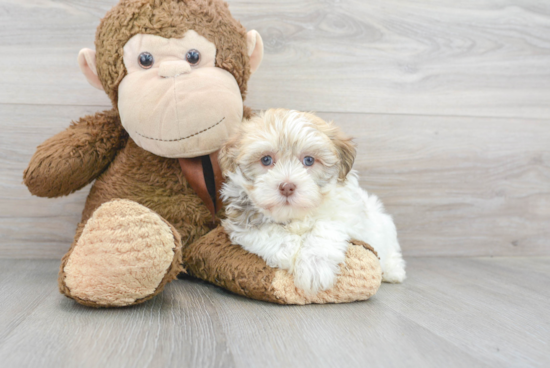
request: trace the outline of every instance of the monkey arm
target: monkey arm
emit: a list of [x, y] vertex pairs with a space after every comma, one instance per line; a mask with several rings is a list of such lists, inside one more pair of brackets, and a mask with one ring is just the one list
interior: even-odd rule
[[224, 288], [232, 292], [251, 298], [281, 304], [340, 303], [367, 299], [376, 293], [381, 283], [381, 272], [379, 260], [371, 247], [363, 242], [352, 240], [347, 252], [345, 264], [341, 267], [340, 274], [335, 286], [330, 290], [322, 291], [313, 296], [306, 294], [295, 286], [293, 276], [286, 271], [268, 266], [264, 260], [255, 254], [246, 251], [243, 247], [233, 244], [221, 225], [196, 241], [183, 247], [183, 266], [189, 274]]
[[113, 110], [109, 110], [80, 118], [78, 122], [72, 123], [70, 127], [47, 140], [36, 148], [37, 149], [24, 173], [24, 182], [32, 194], [42, 197], [55, 197], [67, 195], [85, 186], [101, 174], [107, 167], [123, 144], [126, 138], [126, 133], [122, 127], [118, 113]]

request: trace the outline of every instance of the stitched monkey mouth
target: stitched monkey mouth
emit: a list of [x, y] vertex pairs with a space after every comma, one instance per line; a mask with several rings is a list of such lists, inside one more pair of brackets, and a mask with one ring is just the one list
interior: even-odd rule
[[224, 116], [221, 120], [209, 127], [197, 132], [187, 136], [179, 138], [173, 139], [164, 140], [164, 139], [149, 137], [144, 135], [138, 132], [136, 132], [138, 135], [144, 138], [157, 141], [168, 142], [173, 142], [185, 140], [201, 134], [213, 128], [222, 123], [225, 118]]

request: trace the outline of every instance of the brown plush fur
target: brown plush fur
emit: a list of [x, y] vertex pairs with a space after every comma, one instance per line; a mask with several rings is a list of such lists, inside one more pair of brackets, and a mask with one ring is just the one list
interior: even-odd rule
[[[221, 225], [196, 242], [183, 248], [183, 261], [189, 273], [204, 280], [222, 287], [234, 293], [252, 298], [278, 303], [278, 299], [269, 291], [276, 271], [266, 265], [264, 261], [256, 255], [245, 251], [242, 247], [232, 244]], [[256, 280], [252, 284], [250, 280]]]
[[[216, 0], [121, 0], [119, 4], [112, 8], [102, 20], [97, 30], [96, 41], [98, 74], [107, 93], [111, 97], [114, 109], [82, 118], [68, 129], [49, 139], [38, 147], [24, 175], [25, 184], [34, 195], [49, 197], [67, 195], [83, 187], [97, 178], [88, 198], [83, 212], [82, 223], [86, 222], [96, 208], [107, 201], [118, 198], [130, 199], [153, 210], [174, 225], [185, 241], [192, 242], [211, 230], [212, 217], [200, 199], [189, 186], [182, 173], [177, 160], [159, 157], [138, 147], [128, 136], [122, 126], [116, 109], [118, 85], [126, 74], [122, 58], [122, 47], [134, 35], [140, 33], [153, 34], [168, 38], [173, 37], [182, 37], [187, 30], [193, 29], [217, 45], [216, 65], [234, 74], [244, 99], [250, 71], [245, 28], [232, 17], [225, 2]], [[244, 107], [245, 118], [250, 117], [251, 109]]]
[[124, 66], [122, 48], [130, 38], [137, 34], [152, 34], [167, 38], [181, 38], [187, 30], [192, 29], [217, 46], [216, 66], [226, 70], [234, 76], [240, 88], [241, 93], [244, 100], [246, 94], [247, 82], [250, 76], [249, 58], [247, 53], [246, 30], [239, 22], [232, 17], [226, 3], [218, 0], [121, 0], [121, 2], [106, 14], [97, 30], [95, 46], [96, 45], [97, 72], [104, 88], [116, 108], [118, 100], [118, 87], [127, 72]]
[[24, 174], [24, 182], [34, 195], [51, 198], [70, 194], [88, 184], [101, 174], [109, 165], [117, 153], [126, 143], [127, 135], [122, 126], [118, 115], [115, 111], [111, 110], [80, 118], [78, 122], [73, 122], [68, 129], [47, 140], [39, 146]]
[[[233, 74], [244, 98], [250, 72], [245, 30], [230, 14], [225, 3], [215, 0], [123, 0], [108, 13], [99, 26], [96, 38], [98, 74], [105, 90], [113, 102], [113, 109], [82, 118], [64, 131], [49, 139], [39, 146], [24, 174], [24, 182], [32, 193], [39, 196], [52, 197], [67, 195], [95, 180], [85, 205], [72, 247], [63, 258], [59, 275], [59, 286], [62, 293], [82, 304], [95, 307], [108, 307], [112, 305], [75, 298], [65, 284], [65, 267], [88, 220], [101, 205], [115, 199], [127, 199], [138, 203], [157, 213], [172, 227], [177, 243], [184, 245], [183, 263], [195, 275], [237, 293], [258, 299], [280, 303], [285, 301], [276, 295], [271, 285], [275, 272], [256, 256], [247, 253], [238, 246], [231, 246], [221, 228], [211, 232], [213, 219], [207, 208], [187, 182], [177, 160], [157, 156], [137, 146], [122, 127], [117, 109], [117, 89], [126, 72], [122, 59], [122, 46], [135, 34], [144, 33], [170, 37], [180, 37], [191, 28], [217, 45], [216, 65]], [[179, 264], [182, 256], [179, 250], [155, 293], [132, 303], [137, 304], [153, 297], [184, 268]], [[244, 118], [251, 118], [251, 110], [244, 107]]]
[[120, 198], [129, 199], [145, 206], [156, 212], [175, 227], [185, 241], [192, 242], [211, 230], [212, 216], [203, 202], [188, 184], [176, 159], [162, 158], [142, 149], [135, 144], [129, 137], [127, 143], [104, 173], [95, 182], [88, 197], [83, 214], [82, 221], [85, 222], [100, 205], [113, 199]]
[[[88, 220], [99, 206], [114, 199], [130, 199], [156, 212], [172, 226], [184, 244], [190, 244], [211, 230], [214, 222], [210, 213], [202, 201], [190, 187], [183, 175], [177, 160], [157, 156], [138, 147], [123, 129], [117, 109], [118, 99], [118, 87], [127, 72], [123, 63], [123, 45], [137, 33], [152, 34], [168, 38], [181, 38], [188, 29], [193, 29], [217, 46], [216, 66], [226, 70], [234, 76], [244, 99], [250, 71], [245, 28], [232, 17], [225, 2], [217, 0], [122, 0], [102, 19], [96, 34], [96, 60], [98, 75], [106, 92], [112, 100], [113, 109], [82, 118], [66, 130], [49, 139], [39, 146], [24, 174], [24, 182], [32, 193], [39, 196], [52, 197], [67, 195], [96, 180], [90, 191], [75, 238], [73, 245], [63, 260], [60, 271], [59, 284], [61, 292], [72, 297], [64, 282], [64, 267]], [[167, 273], [166, 283], [173, 278], [174, 272], [184, 269], [172, 267]], [[81, 303], [92, 306], [101, 306], [91, 301], [76, 300]], [[245, 107], [243, 113], [246, 119], [252, 114], [250, 109]]]
[[183, 248], [183, 261], [190, 273], [209, 282], [222, 287], [234, 293], [255, 299], [281, 304], [341, 303], [367, 299], [376, 293], [381, 284], [381, 270], [376, 253], [370, 245], [360, 241], [353, 241], [348, 252], [346, 263], [355, 267], [342, 266], [342, 275], [333, 289], [322, 292], [315, 296], [308, 296], [294, 286], [293, 279], [286, 271], [271, 268], [261, 258], [254, 254], [246, 252], [243, 248], [237, 245], [233, 245], [222, 227], [218, 227], [195, 243]]
[[[327, 125], [325, 121], [316, 115], [309, 113], [305, 113], [309, 121], [316, 125], [319, 130], [328, 136], [337, 148], [341, 163], [339, 174], [339, 180], [344, 181], [348, 174], [352, 169], [356, 155], [356, 148], [351, 137], [347, 135], [331, 123]], [[284, 113], [285, 109], [280, 109]]]

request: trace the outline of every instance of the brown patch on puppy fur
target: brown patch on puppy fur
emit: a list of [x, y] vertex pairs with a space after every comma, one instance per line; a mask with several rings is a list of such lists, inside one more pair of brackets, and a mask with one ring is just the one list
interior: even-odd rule
[[[237, 132], [230, 137], [224, 144], [221, 148], [218, 155], [218, 159], [223, 176], [228, 172], [233, 172], [236, 168], [236, 163], [235, 161], [238, 154], [238, 143], [241, 137], [241, 130], [237, 128]], [[251, 109], [245, 106], [244, 111], [243, 120], [249, 120], [257, 116]]]
[[241, 138], [240, 130], [238, 130], [237, 134], [235, 134], [229, 138], [221, 148], [218, 155], [219, 164], [223, 175], [226, 176], [230, 172], [235, 172], [237, 166], [236, 162], [236, 158], [238, 154], [238, 144]]
[[[340, 161], [339, 180], [344, 180], [353, 167], [356, 155], [356, 148], [351, 137], [347, 135], [331, 122], [326, 122], [319, 117], [311, 113], [300, 112], [303, 116], [321, 132], [327, 136], [334, 144], [337, 150]], [[242, 125], [232, 137], [227, 140], [220, 150], [219, 156], [220, 166], [224, 174], [235, 171], [237, 158], [242, 154], [240, 144], [244, 134]], [[284, 120], [286, 115], [291, 111], [289, 110], [280, 108], [278, 109], [270, 109], [268, 114], [264, 115], [264, 118]], [[246, 118], [248, 120], [258, 115], [254, 115]]]
[[247, 120], [248, 119], [249, 119], [256, 115], [255, 114], [252, 109], [246, 106], [244, 106], [243, 111], [243, 119]]
[[327, 135], [337, 148], [340, 159], [339, 181], [343, 181], [352, 168], [356, 157], [356, 149], [355, 145], [352, 141], [352, 138], [343, 132], [335, 125], [331, 122], [327, 123], [319, 117], [310, 113], [303, 113], [313, 124], [315, 124], [320, 131]]

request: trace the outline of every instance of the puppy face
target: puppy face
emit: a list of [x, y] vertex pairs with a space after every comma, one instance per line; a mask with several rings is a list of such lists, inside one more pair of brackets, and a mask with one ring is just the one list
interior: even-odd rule
[[257, 208], [266, 216], [277, 222], [286, 222], [290, 220], [302, 218], [321, 204], [324, 196], [340, 180], [344, 180], [352, 167], [355, 156], [355, 150], [350, 138], [346, 136], [336, 127], [311, 114], [281, 109], [272, 109], [245, 122], [241, 126], [238, 133], [223, 146], [220, 152], [220, 163], [222, 170], [232, 181], [240, 183], [243, 189]]

